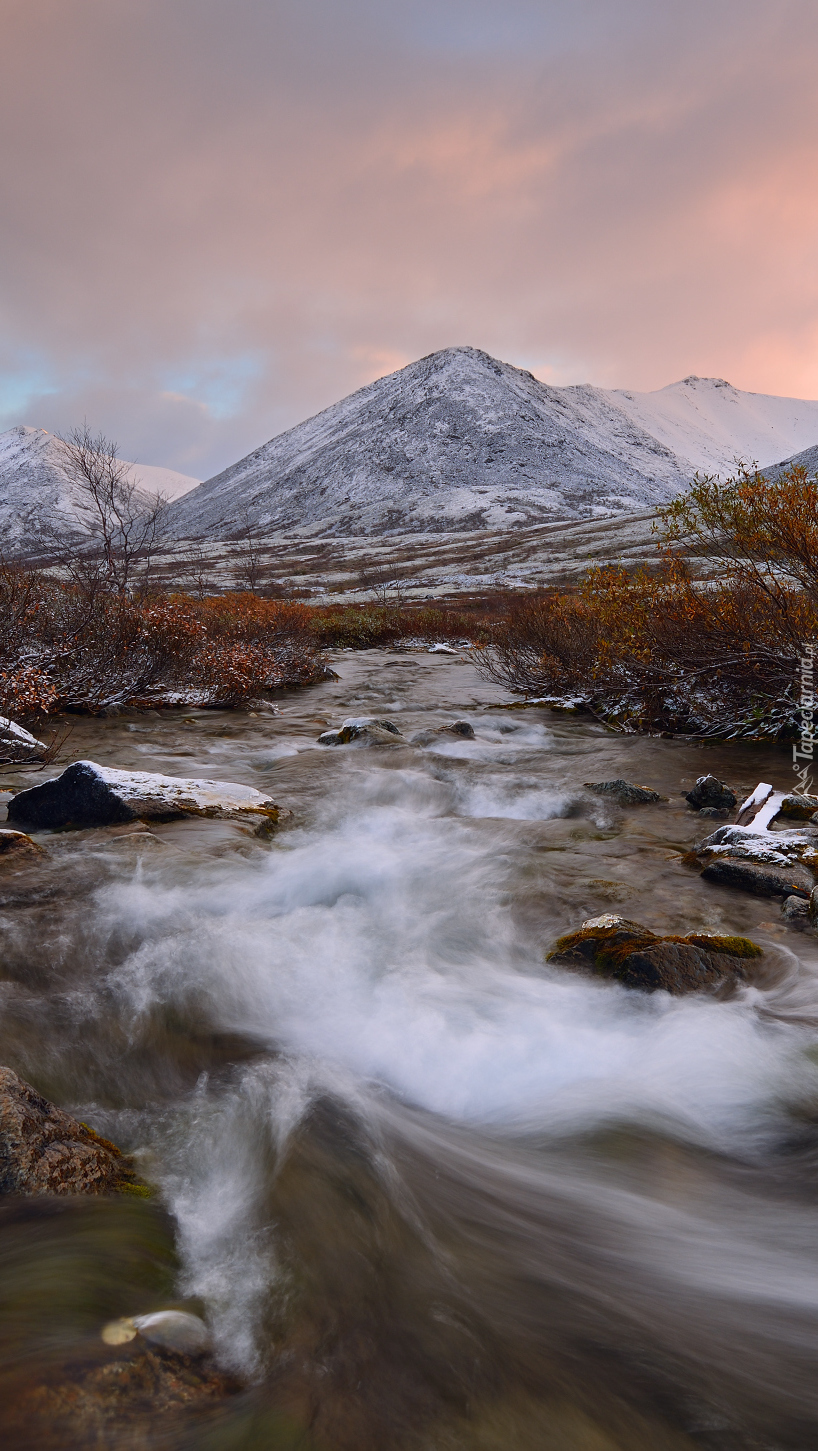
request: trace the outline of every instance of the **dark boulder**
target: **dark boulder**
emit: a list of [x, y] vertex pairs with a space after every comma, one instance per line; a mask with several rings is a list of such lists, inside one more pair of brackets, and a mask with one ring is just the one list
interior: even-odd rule
[[698, 810], [705, 808], [731, 809], [737, 805], [737, 798], [733, 791], [711, 773], [698, 778], [692, 790], [686, 794], [685, 798], [691, 806]]
[[725, 855], [716, 857], [708, 862], [701, 874], [702, 879], [711, 883], [747, 892], [757, 896], [787, 897], [793, 895], [808, 899], [815, 885], [815, 878], [808, 868], [795, 861], [787, 866], [767, 864]]
[[559, 939], [547, 958], [567, 966], [579, 966], [631, 988], [647, 991], [665, 990], [675, 996], [730, 982], [745, 980], [748, 961], [762, 956], [762, 949], [746, 938], [697, 933], [680, 936], [659, 936], [643, 925], [612, 914], [585, 921], [578, 930]]
[[437, 728], [437, 734], [448, 734], [465, 739], [475, 739], [475, 733], [473, 728], [470, 723], [462, 720], [458, 720], [453, 722], [442, 725]]
[[668, 798], [649, 788], [620, 779], [597, 783], [584, 783], [586, 789], [598, 795], [612, 798], [618, 805], [627, 806], [667, 801]]
[[6, 1066], [0, 1069], [0, 1194], [85, 1194], [98, 1195], [116, 1192], [147, 1192], [138, 1184], [130, 1162], [117, 1147], [45, 1099]]

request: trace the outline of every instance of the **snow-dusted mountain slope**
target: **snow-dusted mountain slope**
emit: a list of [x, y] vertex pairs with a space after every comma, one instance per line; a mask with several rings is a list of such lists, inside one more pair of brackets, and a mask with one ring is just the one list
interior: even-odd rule
[[720, 379], [690, 378], [650, 394], [581, 386], [558, 388], [542, 385], [533, 376], [471, 348], [453, 348], [428, 356], [366, 387], [278, 437], [191, 492], [170, 509], [170, 526], [176, 537], [236, 535], [249, 525], [264, 533], [307, 526], [335, 536], [401, 531], [433, 532], [530, 525], [550, 520], [592, 518], [659, 505], [685, 488], [697, 470], [729, 476], [737, 458], [766, 464], [818, 439], [818, 404], [740, 392]]
[[818, 477], [818, 443], [790, 457], [771, 467], [766, 467], [763, 471], [767, 478], [773, 480], [780, 476], [785, 470], [797, 465], [806, 468], [809, 478]]
[[176, 536], [230, 536], [249, 524], [265, 532], [311, 524], [333, 535], [374, 534], [390, 530], [427, 531], [468, 530], [604, 515], [655, 505], [677, 494], [687, 481], [690, 466], [635, 422], [602, 391], [591, 387], [551, 388], [530, 375], [472, 348], [454, 348], [430, 355], [366, 387], [269, 442], [170, 507], [171, 529]]
[[[87, 500], [77, 486], [65, 474], [58, 439], [44, 430], [17, 426], [0, 435], [0, 552], [32, 548], [46, 543], [55, 530], [72, 535], [87, 532], [90, 517]], [[197, 480], [162, 467], [133, 465], [131, 477], [146, 492], [162, 492], [174, 498], [197, 486]]]
[[737, 458], [748, 464], [769, 465], [818, 442], [818, 401], [808, 401], [743, 392], [723, 380], [692, 377], [647, 394], [613, 389], [606, 395], [642, 428], [701, 472], [730, 476]]

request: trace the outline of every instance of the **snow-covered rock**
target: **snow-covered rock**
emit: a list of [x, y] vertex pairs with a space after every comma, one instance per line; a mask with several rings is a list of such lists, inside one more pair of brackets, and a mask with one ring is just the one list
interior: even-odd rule
[[79, 761], [70, 766], [58, 777], [16, 794], [8, 805], [8, 821], [43, 829], [70, 826], [104, 826], [135, 820], [162, 820], [181, 816], [234, 817], [250, 813], [276, 821], [279, 810], [270, 798], [253, 788], [238, 784], [212, 780], [175, 778], [153, 773], [115, 770], [89, 761]]

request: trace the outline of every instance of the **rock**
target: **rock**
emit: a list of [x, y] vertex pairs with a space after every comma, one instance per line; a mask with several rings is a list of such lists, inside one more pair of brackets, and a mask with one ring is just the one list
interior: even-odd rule
[[698, 778], [695, 785], [685, 798], [691, 806], [697, 809], [706, 808], [732, 809], [737, 803], [737, 797], [725, 784], [713, 775], [709, 774]]
[[680, 936], [659, 936], [643, 925], [614, 914], [604, 914], [584, 922], [579, 929], [560, 938], [547, 958], [565, 965], [589, 968], [598, 975], [615, 980], [628, 987], [645, 991], [663, 990], [679, 995], [731, 981], [745, 980], [747, 961], [763, 955], [761, 948], [746, 938], [697, 933]]
[[767, 864], [745, 858], [725, 855], [716, 857], [708, 862], [701, 874], [703, 879], [714, 884], [733, 888], [759, 896], [778, 896], [785, 897], [793, 895], [808, 899], [816, 883], [812, 873], [798, 862], [783, 865]]
[[186, 816], [225, 818], [254, 814], [277, 820], [278, 809], [270, 798], [251, 787], [213, 780], [176, 778], [153, 773], [121, 771], [101, 766], [91, 761], [79, 761], [70, 766], [57, 778], [16, 794], [8, 806], [8, 820], [40, 828], [79, 827], [110, 825], [135, 820], [166, 820]]
[[453, 647], [442, 643], [438, 643], [428, 648], [428, 653], [441, 654], [455, 656], [459, 655], [460, 651]]
[[811, 820], [814, 814], [818, 809], [818, 797], [796, 793], [791, 793], [783, 797], [779, 809], [779, 815], [799, 820]]
[[141, 1336], [152, 1344], [188, 1356], [204, 1355], [211, 1347], [211, 1337], [208, 1327], [201, 1318], [188, 1312], [172, 1310], [166, 1310], [133, 1317], [133, 1323]]
[[720, 819], [724, 820], [728, 817], [729, 813], [726, 808], [708, 807], [699, 808], [698, 815], [701, 817], [711, 819]]
[[362, 718], [346, 718], [340, 728], [322, 733], [317, 740], [319, 744], [327, 746], [347, 745], [355, 742], [364, 745], [384, 745], [407, 744], [405, 739], [397, 726], [389, 720], [364, 717]]
[[45, 858], [48, 854], [43, 847], [36, 843], [25, 833], [13, 829], [0, 828], [0, 867], [26, 862], [39, 858]]
[[784, 899], [781, 910], [783, 918], [789, 928], [801, 931], [809, 929], [811, 925], [810, 914], [810, 900], [798, 896], [792, 895]]
[[591, 791], [595, 794], [612, 798], [620, 805], [625, 806], [666, 801], [668, 798], [649, 788], [628, 782], [623, 779], [618, 779], [599, 783], [584, 783], [586, 789]]
[[114, 1145], [45, 1099], [6, 1066], [0, 1069], [0, 1194], [85, 1194], [98, 1195], [116, 1192], [148, 1192], [138, 1184], [129, 1159]]
[[106, 1323], [101, 1332], [101, 1338], [105, 1344], [113, 1346], [125, 1344], [134, 1340], [138, 1334], [152, 1345], [187, 1356], [200, 1356], [211, 1350], [211, 1337], [208, 1327], [201, 1318], [188, 1312], [173, 1310], [165, 1310], [132, 1317], [127, 1317]]
[[475, 733], [471, 724], [465, 721], [459, 720], [454, 722], [445, 724], [436, 728], [436, 734], [448, 734], [465, 739], [475, 739]]
[[75, 1355], [59, 1369], [51, 1365], [41, 1383], [24, 1386], [7, 1415], [10, 1447], [34, 1446], [64, 1451], [68, 1448], [118, 1448], [123, 1451], [144, 1451], [154, 1447], [210, 1444], [200, 1418], [242, 1389], [240, 1382], [214, 1365], [210, 1359], [163, 1349], [134, 1333], [129, 1343], [122, 1341], [108, 1352], [100, 1346], [101, 1364]]

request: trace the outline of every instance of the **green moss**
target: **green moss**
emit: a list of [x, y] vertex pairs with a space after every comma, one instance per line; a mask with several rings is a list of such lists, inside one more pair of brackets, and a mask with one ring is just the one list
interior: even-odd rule
[[118, 1187], [117, 1192], [127, 1195], [142, 1199], [152, 1199], [155, 1195], [155, 1191], [151, 1186], [140, 1183], [124, 1181]]
[[751, 940], [741, 936], [691, 933], [684, 938], [679, 940], [698, 946], [710, 951], [744, 959], [755, 958], [763, 955], [763, 949]]

